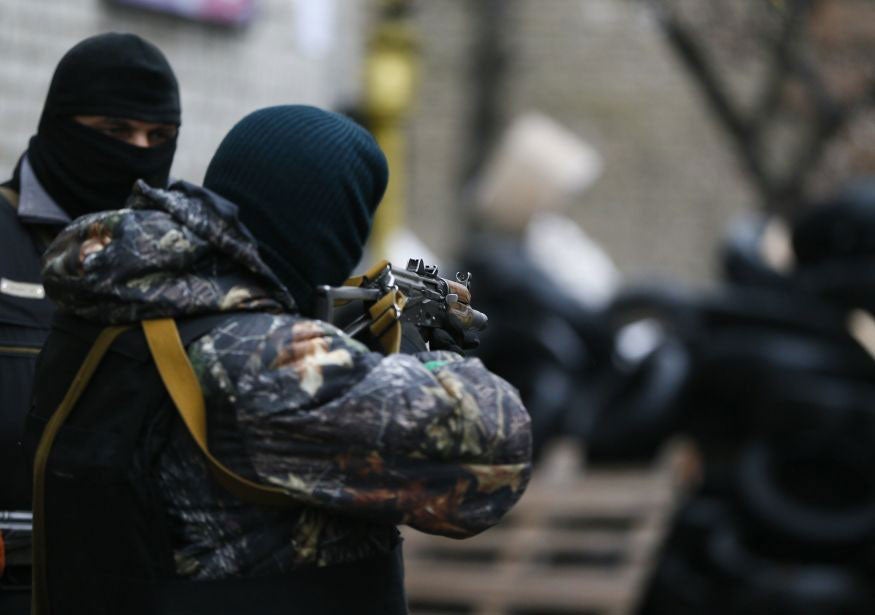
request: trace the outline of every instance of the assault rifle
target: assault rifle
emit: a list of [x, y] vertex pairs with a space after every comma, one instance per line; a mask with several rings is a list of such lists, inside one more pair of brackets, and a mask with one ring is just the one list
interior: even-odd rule
[[[397, 351], [399, 333], [395, 323], [410, 322], [420, 330], [425, 340], [431, 340], [431, 331], [438, 328], [455, 332], [464, 339], [466, 333], [483, 331], [487, 324], [487, 316], [470, 306], [470, 273], [457, 273], [454, 281], [439, 276], [438, 267], [426, 265], [421, 259], [410, 259], [404, 270], [396, 269], [387, 261], [383, 261], [362, 276], [352, 278], [340, 287], [320, 286], [316, 289], [315, 312], [317, 318], [333, 323], [350, 335], [368, 343], [374, 339], [381, 341], [384, 349], [390, 352]], [[383, 339], [390, 330], [395, 331], [389, 338]]]

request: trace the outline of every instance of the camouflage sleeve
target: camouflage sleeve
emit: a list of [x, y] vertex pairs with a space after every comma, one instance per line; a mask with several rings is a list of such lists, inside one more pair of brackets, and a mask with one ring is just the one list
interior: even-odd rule
[[494, 524], [520, 498], [529, 478], [531, 441], [529, 419], [515, 389], [486, 369], [480, 361], [445, 352], [384, 356], [372, 352], [324, 322], [265, 315], [251, 322], [220, 327], [188, 350], [203, 385], [211, 419], [216, 409], [224, 408], [241, 440], [249, 466], [259, 481], [280, 486], [303, 503], [390, 523], [406, 524], [426, 532], [458, 537], [470, 536]]

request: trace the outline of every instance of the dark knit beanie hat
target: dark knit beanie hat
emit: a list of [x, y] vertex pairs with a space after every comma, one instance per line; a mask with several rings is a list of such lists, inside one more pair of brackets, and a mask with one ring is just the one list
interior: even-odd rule
[[[70, 49], [59, 62], [51, 82], [36, 135], [29, 142], [27, 157], [41, 185], [62, 209], [73, 218], [91, 212], [119, 208], [123, 206], [136, 180], [142, 179], [155, 188], [167, 185], [176, 146], [176, 138], [155, 147], [138, 147], [77, 123], [73, 118], [78, 115], [123, 118], [166, 124], [180, 125], [180, 100], [177, 80], [164, 54], [154, 45], [134, 34], [106, 33], [87, 38]], [[9, 185], [20, 191], [21, 160]]]
[[134, 34], [110, 32], [90, 37], [73, 46], [59, 62], [52, 79], [42, 117], [72, 116], [78, 114], [128, 118], [157, 123], [180, 124], [181, 112], [178, 84], [173, 71], [164, 54], [152, 43]]
[[302, 312], [310, 313], [313, 288], [321, 284], [338, 285], [349, 276], [361, 257], [376, 208], [382, 198], [389, 177], [386, 159], [372, 136], [364, 129], [346, 117], [312, 107], [295, 105], [265, 108], [252, 113], [236, 124], [224, 139], [210, 162], [203, 185], [239, 205], [239, 218], [256, 238], [261, 256], [289, 290]]

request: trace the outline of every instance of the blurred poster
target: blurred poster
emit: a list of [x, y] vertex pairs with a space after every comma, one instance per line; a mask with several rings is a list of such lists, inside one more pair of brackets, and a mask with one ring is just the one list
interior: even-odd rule
[[153, 11], [177, 15], [200, 22], [237, 26], [248, 23], [253, 15], [255, 0], [112, 0], [113, 4], [143, 8]]

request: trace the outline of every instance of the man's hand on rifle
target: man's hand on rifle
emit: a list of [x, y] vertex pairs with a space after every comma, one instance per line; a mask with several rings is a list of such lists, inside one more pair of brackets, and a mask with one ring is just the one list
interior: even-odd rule
[[[410, 354], [432, 350], [441, 350], [450, 351], [463, 355], [479, 346], [479, 332], [470, 329], [465, 330], [458, 319], [450, 314], [447, 319], [446, 328], [430, 328], [423, 332], [415, 325], [408, 321], [402, 323], [402, 338], [400, 352]], [[429, 336], [427, 347], [424, 334]]]
[[447, 313], [446, 328], [433, 328], [429, 344], [431, 350], [449, 350], [463, 355], [479, 346], [479, 332], [470, 328], [465, 328], [460, 320], [452, 313]]

